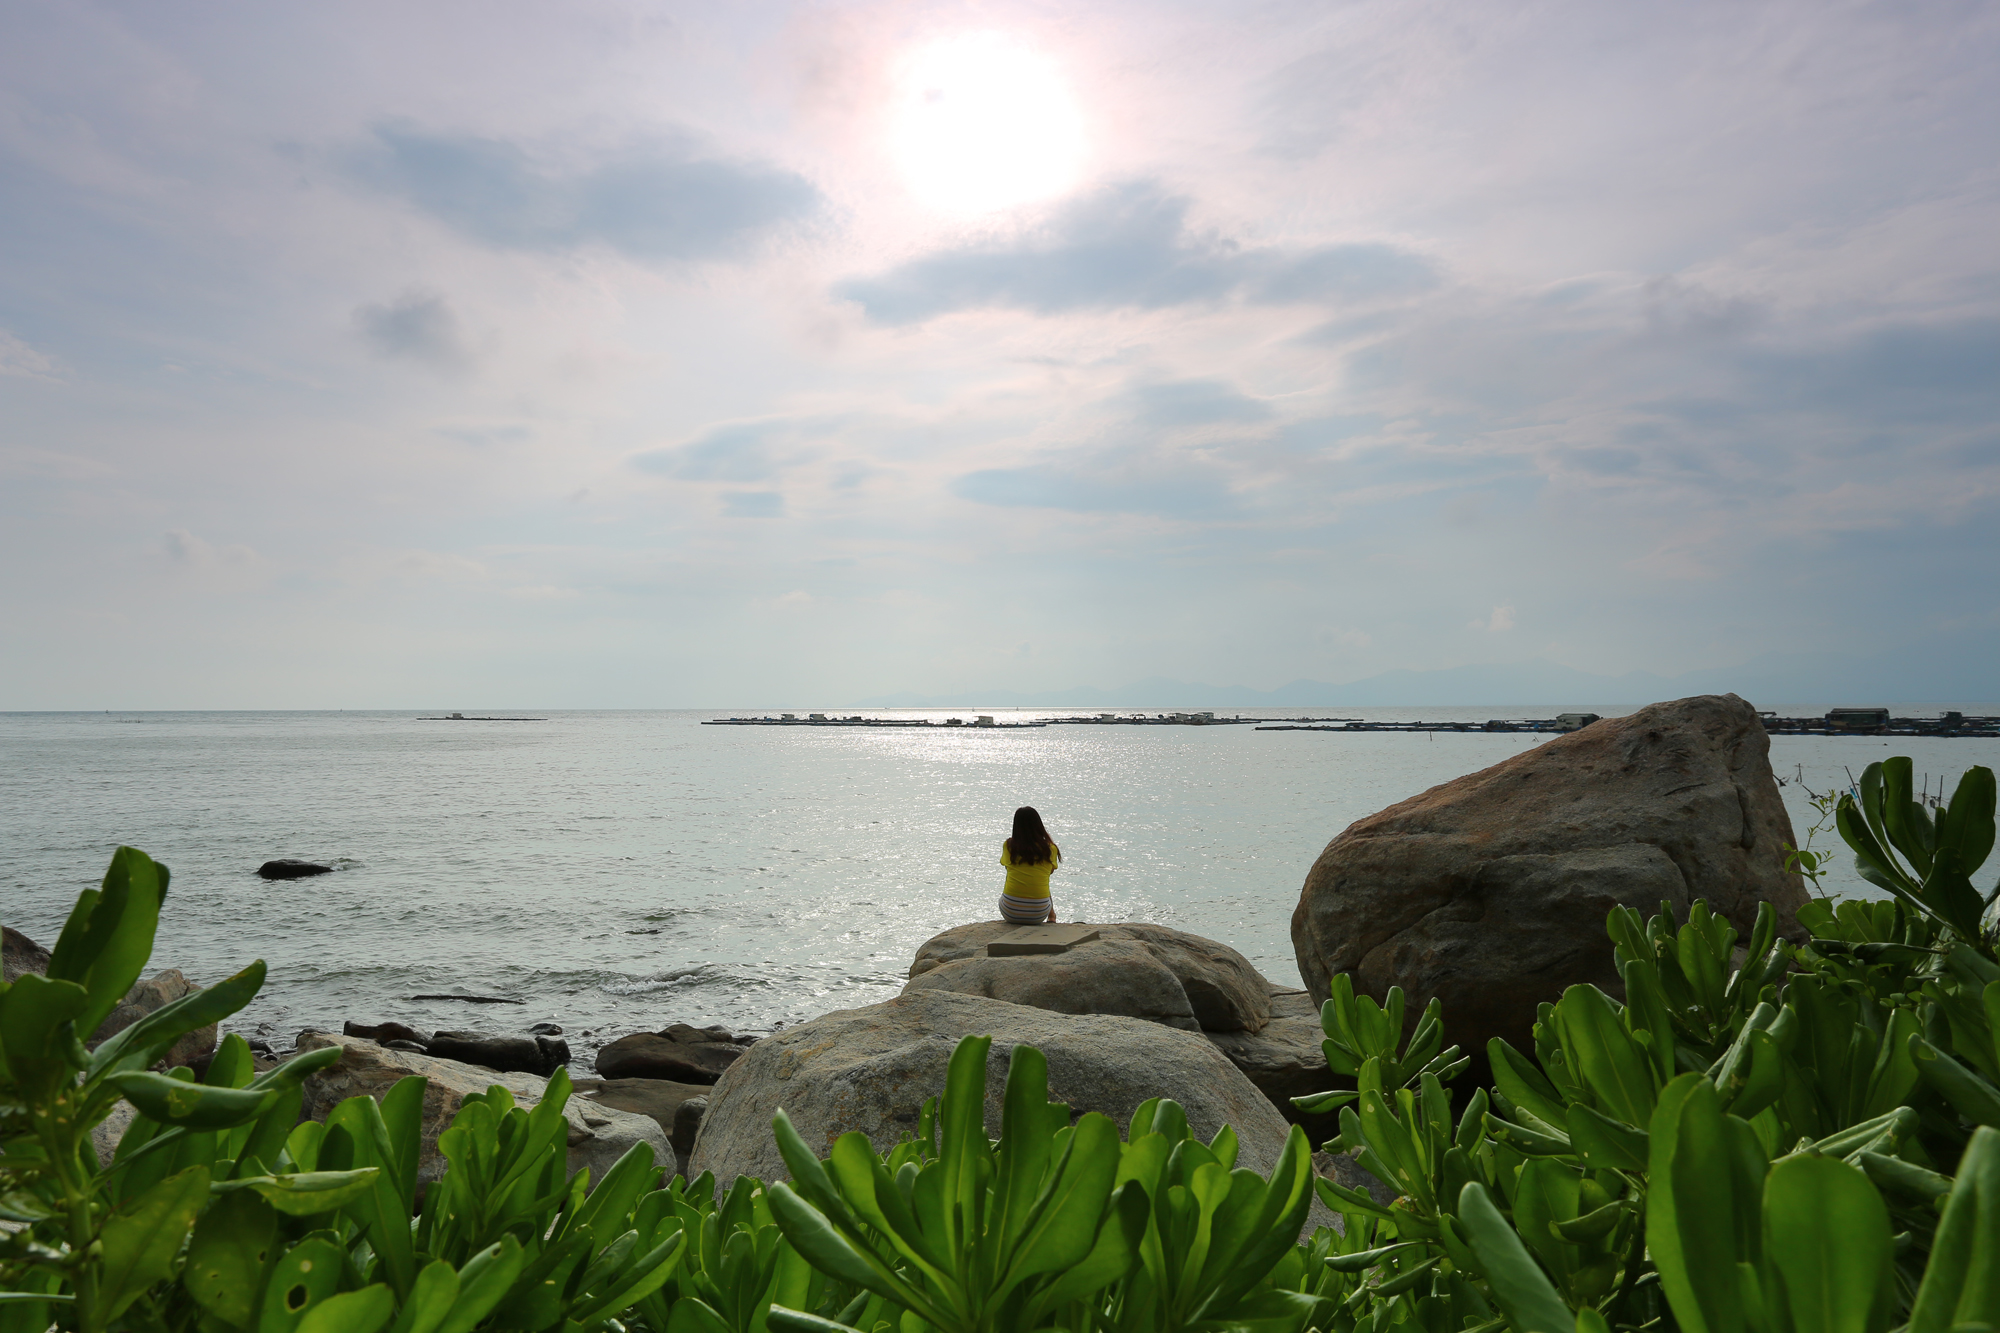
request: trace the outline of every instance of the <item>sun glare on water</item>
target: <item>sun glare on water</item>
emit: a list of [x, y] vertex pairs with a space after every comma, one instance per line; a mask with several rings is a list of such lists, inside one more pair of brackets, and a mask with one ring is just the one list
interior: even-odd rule
[[933, 43], [913, 51], [903, 71], [894, 125], [896, 156], [911, 190], [924, 205], [944, 211], [972, 213], [993, 211], [1059, 194], [1072, 187], [1081, 171], [1084, 147], [1082, 118], [1077, 103], [1055, 63], [1035, 50], [1001, 33], [974, 33]]

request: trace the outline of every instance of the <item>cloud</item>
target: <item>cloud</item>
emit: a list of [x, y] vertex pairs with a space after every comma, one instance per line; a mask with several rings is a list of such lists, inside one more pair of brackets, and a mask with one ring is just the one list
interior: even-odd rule
[[1088, 452], [1017, 467], [978, 470], [959, 476], [949, 485], [952, 493], [962, 499], [989, 506], [1052, 509], [1080, 513], [1128, 513], [1183, 519], [1224, 518], [1234, 513], [1238, 505], [1229, 485], [1229, 474], [1215, 465], [1135, 449]]
[[373, 143], [351, 157], [351, 167], [364, 181], [401, 198], [466, 236], [503, 248], [554, 252], [600, 243], [639, 260], [701, 260], [736, 257], [774, 227], [803, 218], [820, 206], [820, 192], [802, 176], [773, 166], [697, 155], [691, 143], [680, 140], [638, 147], [582, 167], [562, 167], [538, 160], [517, 144], [499, 139], [428, 134], [407, 126], [377, 128]]
[[1438, 278], [1428, 261], [1413, 253], [1378, 243], [1332, 245], [1308, 249], [1246, 248], [1217, 234], [1192, 232], [1187, 225], [1188, 198], [1166, 193], [1155, 181], [1117, 184], [1071, 202], [1044, 225], [1017, 236], [945, 250], [910, 261], [875, 277], [851, 279], [835, 285], [835, 295], [858, 303], [871, 321], [889, 326], [916, 323], [950, 312], [980, 308], [1020, 309], [1043, 316], [1094, 308], [1155, 308], [1219, 300], [1236, 294], [1260, 303], [1318, 302], [1404, 295], [1434, 287]]
[[447, 298], [441, 293], [414, 287], [388, 303], [363, 305], [354, 310], [354, 322], [363, 339], [378, 356], [398, 360], [408, 360], [445, 373], [463, 372], [472, 360], [461, 336], [459, 322]]
[[1516, 624], [1516, 609], [1512, 604], [1493, 607], [1489, 617], [1475, 619], [1468, 624], [1468, 628], [1489, 633], [1501, 633], [1513, 630]]
[[834, 431], [843, 423], [841, 417], [777, 417], [725, 423], [707, 429], [686, 443], [644, 451], [632, 456], [629, 462], [641, 471], [681, 480], [747, 483], [767, 480], [777, 475], [782, 466], [797, 460], [813, 441]]
[[775, 491], [733, 491], [722, 493], [723, 516], [738, 518], [780, 518], [785, 516], [783, 494]]
[[53, 380], [59, 378], [58, 366], [54, 359], [6, 330], [0, 328], [0, 375], [32, 379]]
[[1242, 424], [1269, 420], [1275, 415], [1269, 403], [1247, 395], [1222, 380], [1196, 378], [1143, 386], [1130, 391], [1129, 398], [1135, 424], [1152, 429], [1160, 429], [1219, 424]]

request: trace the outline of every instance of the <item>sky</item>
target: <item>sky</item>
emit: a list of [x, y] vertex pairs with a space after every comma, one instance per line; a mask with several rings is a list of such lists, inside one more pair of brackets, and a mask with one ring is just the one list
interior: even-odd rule
[[1495, 664], [1672, 676], [1781, 660], [1889, 665], [1912, 699], [2000, 697], [2000, 8], [1979, 3], [1225, 3], [237, 4], [0, 0], [0, 708], [725, 707], [1102, 687], [1154, 677], [1253, 688]]

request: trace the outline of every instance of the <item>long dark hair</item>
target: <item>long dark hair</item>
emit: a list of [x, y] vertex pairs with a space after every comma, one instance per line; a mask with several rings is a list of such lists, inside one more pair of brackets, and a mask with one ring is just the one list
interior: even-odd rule
[[1046, 863], [1053, 859], [1052, 841], [1037, 810], [1032, 807], [1024, 806], [1017, 809], [1014, 814], [1012, 836], [1006, 841], [1012, 861], [1019, 866]]

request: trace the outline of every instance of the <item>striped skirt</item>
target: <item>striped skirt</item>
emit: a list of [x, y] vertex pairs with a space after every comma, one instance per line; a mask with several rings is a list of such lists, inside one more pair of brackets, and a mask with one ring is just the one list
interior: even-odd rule
[[1029, 898], [1003, 893], [999, 901], [1000, 912], [1003, 919], [1012, 924], [1040, 924], [1048, 920], [1052, 909], [1052, 898]]

